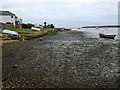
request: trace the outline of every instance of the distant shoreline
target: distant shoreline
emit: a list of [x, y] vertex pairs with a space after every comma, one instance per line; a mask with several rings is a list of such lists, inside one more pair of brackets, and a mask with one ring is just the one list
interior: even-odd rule
[[120, 25], [108, 25], [104, 26], [86, 26], [80, 28], [120, 28]]

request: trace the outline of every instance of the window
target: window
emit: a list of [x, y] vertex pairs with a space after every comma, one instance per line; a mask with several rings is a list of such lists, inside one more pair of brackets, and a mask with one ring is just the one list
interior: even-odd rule
[[6, 22], [6, 24], [11, 24], [11, 22]]
[[10, 17], [13, 18], [13, 16]]

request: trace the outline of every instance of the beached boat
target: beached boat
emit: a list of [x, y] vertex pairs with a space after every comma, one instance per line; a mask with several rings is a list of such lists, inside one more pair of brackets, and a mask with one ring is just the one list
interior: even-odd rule
[[101, 34], [102, 33], [99, 34], [101, 38], [103, 38], [114, 39], [116, 35], [109, 35]]
[[3, 34], [15, 35], [18, 36], [18, 32], [9, 30], [3, 30], [2, 33]]

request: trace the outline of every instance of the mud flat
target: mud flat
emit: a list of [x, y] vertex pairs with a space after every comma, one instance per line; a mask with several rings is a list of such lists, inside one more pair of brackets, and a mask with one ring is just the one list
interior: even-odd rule
[[4, 43], [2, 47], [3, 51], [2, 55], [3, 59], [2, 58], [3, 74], [2, 78], [3, 84], [3, 88], [37, 88], [89, 88], [118, 88], [119, 83], [118, 80], [119, 75], [118, 66], [118, 61], [119, 57], [118, 52], [118, 42], [117, 40], [113, 40], [98, 38], [90, 38], [86, 37], [84, 33], [76, 31], [66, 31], [64, 32], [60, 32], [53, 36], [45, 36], [41, 42], [39, 39], [31, 40], [33, 41], [24, 42]]

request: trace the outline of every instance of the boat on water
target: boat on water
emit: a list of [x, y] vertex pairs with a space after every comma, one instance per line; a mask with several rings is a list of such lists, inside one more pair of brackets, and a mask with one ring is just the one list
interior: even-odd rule
[[72, 29], [66, 28], [63, 29], [67, 31], [71, 30]]
[[101, 33], [98, 35], [102, 38], [114, 39], [116, 35], [106, 35]]

